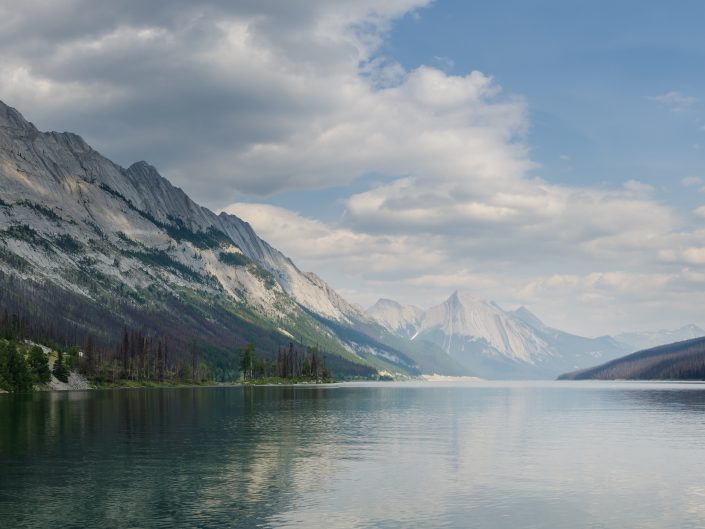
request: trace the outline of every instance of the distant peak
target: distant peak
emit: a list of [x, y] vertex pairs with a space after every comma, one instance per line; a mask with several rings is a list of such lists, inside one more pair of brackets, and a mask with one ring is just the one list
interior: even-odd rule
[[377, 300], [377, 302], [372, 307], [392, 306], [397, 308], [401, 308], [402, 306], [401, 304], [394, 300], [393, 300], [386, 298], [381, 298]]
[[473, 294], [469, 292], [464, 292], [456, 289], [451, 295], [448, 299], [447, 302], [454, 304], [456, 303], [463, 304], [469, 304], [471, 305], [484, 303], [485, 304], [489, 303], [479, 298]]

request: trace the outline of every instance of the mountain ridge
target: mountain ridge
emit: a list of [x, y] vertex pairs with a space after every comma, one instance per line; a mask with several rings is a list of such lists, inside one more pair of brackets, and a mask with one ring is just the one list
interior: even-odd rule
[[[207, 339], [216, 341], [223, 357], [223, 341], [234, 340], [233, 347], [266, 330], [270, 356], [273, 344], [291, 339], [324, 347], [343, 364], [358, 364], [371, 373], [378, 369], [412, 375], [420, 372], [412, 358], [396, 366], [387, 359], [405, 355], [382, 341], [393, 341], [390, 334], [372, 328], [377, 325], [358, 308], [345, 300], [317, 275], [300, 271], [292, 260], [258, 237], [248, 222], [228, 213], [217, 214], [191, 200], [185, 192], [160, 175], [155, 167], [142, 160], [124, 168], [104, 157], [74, 133], [41, 132], [15, 109], [0, 102], [0, 268], [8, 285], [18, 276], [36, 300], [42, 299], [41, 284], [70, 298], [84, 313], [90, 306], [115, 328], [122, 315], [111, 314], [99, 303], [130, 306], [123, 312], [137, 325], [141, 319], [159, 320], [137, 315], [148, 308], [172, 321], [181, 321], [180, 314], [169, 314], [168, 305], [186, 304], [190, 320], [181, 324], [205, 329], [206, 320], [220, 322]], [[365, 330], [353, 344], [339, 338], [325, 321]], [[31, 313], [30, 302], [14, 295], [13, 307]], [[80, 327], [90, 319], [76, 323]]]
[[[640, 347], [645, 341], [654, 347], [673, 342], [672, 337], [679, 337], [680, 341], [705, 336], [705, 330], [691, 323], [678, 329], [636, 333], [624, 333], [614, 336], [582, 337], [550, 327], [525, 306], [512, 310], [505, 310], [493, 301], [482, 300], [469, 293], [456, 290], [443, 302], [427, 309], [416, 309], [413, 318], [405, 317], [402, 311], [407, 308], [392, 300], [381, 299], [366, 312], [390, 331], [415, 340], [420, 338], [437, 345], [476, 374], [491, 378], [510, 376], [522, 378], [554, 377], [566, 372], [589, 368], [599, 360], [608, 361], [645, 347]], [[530, 338], [519, 347], [512, 346], [509, 337], [512, 333], [514, 342]], [[469, 306], [471, 311], [463, 310]]]
[[[423, 340], [437, 345], [473, 373], [489, 378], [553, 378], [565, 370], [566, 366], [586, 367], [593, 364], [596, 359], [608, 359], [627, 352], [626, 346], [609, 337], [587, 338], [574, 335], [549, 327], [524, 306], [512, 311], [503, 310], [496, 302], [480, 299], [469, 293], [456, 290], [443, 302], [422, 311], [413, 326], [411, 320], [405, 320], [399, 312], [402, 308], [400, 304], [384, 303], [387, 310], [384, 318], [379, 318], [379, 311], [368, 309], [368, 316], [377, 317], [380, 325], [387, 325], [390, 332], [399, 332], [398, 327], [388, 325], [390, 321], [404, 320], [406, 325], [403, 333], [410, 333], [412, 340]], [[395, 309], [398, 314], [390, 314]]]

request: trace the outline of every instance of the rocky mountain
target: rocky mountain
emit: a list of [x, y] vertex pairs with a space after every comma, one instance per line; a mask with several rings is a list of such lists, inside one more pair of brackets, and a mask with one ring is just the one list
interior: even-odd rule
[[124, 169], [101, 155], [74, 133], [41, 132], [14, 109], [0, 102], [0, 318], [67, 343], [78, 343], [90, 336], [104, 351], [114, 347], [125, 326], [167, 339], [174, 354], [185, 354], [195, 341], [212, 370], [225, 376], [237, 366], [237, 348], [251, 341], [257, 344], [259, 354], [266, 357], [291, 342], [324, 349], [329, 367], [341, 376], [371, 376], [380, 371], [410, 375], [420, 374], [477, 375], [493, 378], [548, 377], [610, 359], [646, 342], [701, 334], [703, 330], [690, 325], [675, 332], [621, 335], [619, 342], [608, 337], [584, 338], [547, 327], [526, 308], [506, 312], [494, 303], [457, 292], [442, 304], [425, 310], [383, 299], [366, 312], [345, 300], [315, 274], [302, 272], [290, 259], [258, 237], [250, 225], [236, 216], [213, 212], [197, 204], [144, 161]]
[[647, 332], [635, 332], [623, 333], [615, 336], [616, 340], [624, 344], [633, 351], [647, 349], [666, 344], [674, 343], [705, 336], [705, 329], [693, 324], [690, 324], [674, 330], [662, 330]]
[[411, 339], [416, 333], [423, 312], [420, 308], [413, 306], [403, 306], [397, 302], [389, 299], [382, 298], [366, 311], [367, 315], [375, 320], [388, 330], [402, 337]]
[[440, 347], [459, 363], [472, 372], [487, 378], [552, 378], [567, 370], [594, 364], [596, 359], [610, 359], [626, 352], [625, 346], [608, 337], [588, 338], [573, 335], [544, 325], [541, 320], [524, 307], [511, 311], [505, 311], [494, 302], [478, 299], [467, 293], [455, 292], [443, 303], [420, 312], [413, 312], [389, 301], [380, 302], [366, 312], [390, 331], [403, 336], [410, 335], [412, 340], [430, 342]]
[[234, 215], [217, 214], [193, 202], [182, 190], [172, 185], [145, 161], [123, 168], [102, 156], [75, 133], [41, 132], [14, 109], [0, 102], [0, 310], [61, 340], [77, 342], [91, 334], [102, 348], [111, 348], [126, 325], [169, 338], [177, 354], [195, 340], [214, 369], [226, 372], [235, 365], [234, 349], [253, 340], [262, 355], [272, 355], [289, 341], [322, 347], [331, 368], [339, 374], [368, 376], [380, 370], [413, 375], [421, 372], [421, 365], [430, 372], [444, 372], [444, 358], [436, 365], [426, 351], [414, 353], [416, 345], [400, 340], [344, 299], [315, 274], [301, 272], [291, 260], [257, 236], [249, 224]]
[[612, 380], [621, 379], [644, 380], [705, 380], [705, 336], [693, 339], [687, 340], [639, 351], [597, 366], [561, 375], [558, 379], [567, 380], [580, 380], [591, 379]]

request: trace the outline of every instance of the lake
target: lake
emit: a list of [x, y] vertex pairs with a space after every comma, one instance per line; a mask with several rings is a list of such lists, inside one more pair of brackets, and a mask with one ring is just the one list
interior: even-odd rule
[[0, 395], [0, 526], [4, 528], [214, 528], [237, 527], [374, 528], [700, 528], [705, 527], [705, 384], [600, 382], [500, 382], [420, 383], [372, 383], [287, 387], [221, 387], [41, 393], [25, 396]]

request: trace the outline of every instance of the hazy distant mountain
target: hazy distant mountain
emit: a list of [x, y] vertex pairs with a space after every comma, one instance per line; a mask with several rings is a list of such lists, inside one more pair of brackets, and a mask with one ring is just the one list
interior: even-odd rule
[[420, 308], [413, 306], [403, 306], [395, 301], [387, 299], [379, 299], [375, 304], [366, 311], [367, 315], [373, 318], [387, 329], [400, 336], [407, 338], [412, 338], [416, 332], [423, 312]]
[[615, 339], [625, 344], [634, 351], [644, 349], [656, 347], [660, 345], [668, 344], [705, 336], [705, 329], [693, 324], [689, 324], [675, 330], [663, 330], [647, 332], [637, 332], [623, 333], [615, 336]]
[[481, 351], [488, 355], [497, 356], [518, 362], [533, 363], [549, 353], [549, 345], [538, 336], [530, 326], [506, 312], [492, 302], [480, 300], [466, 293], [461, 293], [456, 291], [444, 302], [425, 311], [417, 328], [414, 338], [425, 338], [442, 345], [452, 355], [462, 357], [465, 352], [470, 354]]
[[655, 380], [705, 380], [705, 336], [694, 339], [663, 345], [634, 353], [611, 361], [601, 365], [561, 375], [559, 379], [568, 380], [599, 379], [609, 380], [620, 379]]
[[594, 364], [596, 359], [608, 359], [626, 353], [625, 346], [608, 337], [586, 338], [559, 331], [544, 325], [541, 320], [524, 307], [511, 311], [505, 311], [494, 302], [478, 299], [467, 293], [455, 292], [444, 302], [420, 313], [384, 299], [366, 312], [389, 330], [404, 336], [411, 335], [412, 341], [420, 340], [436, 344], [472, 372], [487, 378], [552, 378], [565, 370]]

